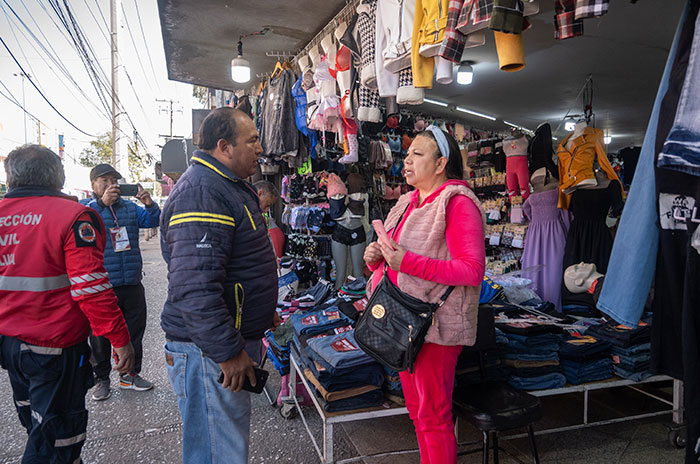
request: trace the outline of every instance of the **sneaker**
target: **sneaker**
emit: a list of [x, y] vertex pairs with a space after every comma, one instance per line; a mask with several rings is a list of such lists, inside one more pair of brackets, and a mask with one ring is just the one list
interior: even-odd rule
[[96, 381], [94, 388], [93, 386], [92, 399], [95, 401], [103, 401], [111, 397], [110, 380], [108, 379], [101, 379]]
[[140, 375], [136, 374], [122, 374], [119, 378], [119, 387], [123, 389], [139, 391], [145, 391], [149, 390], [153, 388], [153, 383], [143, 379]]

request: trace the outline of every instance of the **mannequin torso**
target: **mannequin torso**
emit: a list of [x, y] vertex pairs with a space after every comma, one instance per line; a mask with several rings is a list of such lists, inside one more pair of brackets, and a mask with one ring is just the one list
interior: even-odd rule
[[583, 132], [588, 125], [585, 121], [577, 122], [574, 131], [572, 135], [567, 142], [566, 148], [570, 152], [573, 145], [573, 141], [577, 138], [584, 134]]
[[559, 184], [557, 179], [553, 176], [551, 174], [547, 180], [547, 168], [541, 168], [536, 171], [533, 174], [530, 181], [533, 187], [535, 193], [539, 193], [552, 190], [558, 188]]
[[311, 60], [313, 68], [315, 69], [318, 65], [320, 63], [321, 57], [320, 52], [317, 46], [312, 46], [309, 51], [308, 55]]

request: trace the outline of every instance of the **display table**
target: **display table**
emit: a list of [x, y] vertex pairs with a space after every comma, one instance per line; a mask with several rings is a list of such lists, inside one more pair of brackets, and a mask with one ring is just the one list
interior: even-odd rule
[[[647, 378], [640, 383], [615, 377], [607, 380], [578, 385], [568, 385], [561, 388], [528, 392], [535, 396], [542, 397], [580, 392], [584, 393], [584, 411], [582, 423], [569, 426], [536, 431], [535, 435], [540, 435], [640, 419], [673, 413], [673, 423], [679, 426], [682, 422], [682, 382], [674, 380], [672, 401], [656, 396], [637, 387], [642, 384], [673, 380], [669, 377], [660, 375]], [[375, 458], [392, 455], [415, 453], [417, 449], [390, 452], [350, 458], [338, 461], [334, 459], [333, 433], [335, 424], [407, 414], [407, 408], [397, 405], [344, 412], [329, 413], [324, 410], [320, 400], [313, 393], [313, 387], [303, 374], [303, 370], [298, 360], [299, 356], [292, 346], [290, 353], [289, 397], [283, 398], [284, 402], [292, 403], [297, 410], [322, 464], [340, 464], [360, 461], [366, 458]], [[589, 405], [588, 396], [590, 391], [613, 388], [628, 387], [672, 407], [666, 410], [651, 413], [641, 414], [601, 421], [589, 422], [588, 415]], [[305, 418], [304, 413], [298, 402], [296, 395], [297, 375], [310, 393], [310, 396], [323, 424], [323, 443], [319, 445]], [[503, 440], [526, 437], [527, 434], [498, 437]], [[459, 443], [460, 446], [468, 443]]]

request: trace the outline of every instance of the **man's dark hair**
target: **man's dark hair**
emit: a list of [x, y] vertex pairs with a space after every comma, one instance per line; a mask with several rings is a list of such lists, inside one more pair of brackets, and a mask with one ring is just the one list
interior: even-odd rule
[[277, 188], [276, 188], [274, 184], [266, 180], [260, 180], [254, 183], [255, 188], [259, 191], [261, 190], [272, 196], [274, 198], [279, 198], [279, 192]]
[[[452, 179], [463, 180], [463, 168], [462, 159], [458, 143], [449, 133], [442, 131], [445, 136], [448, 143], [449, 151], [449, 157], [445, 170], [448, 179]], [[434, 134], [430, 131], [426, 130], [426, 131], [421, 132], [417, 135], [427, 137], [437, 142]], [[442, 156], [438, 147], [435, 157], [436, 156], [438, 158]]]
[[236, 116], [245, 115], [242, 111], [228, 107], [223, 107], [212, 110], [203, 121], [199, 130], [199, 148], [203, 150], [213, 150], [220, 139], [226, 140], [234, 146], [238, 135], [237, 131]]
[[8, 154], [4, 162], [5, 169], [7, 176], [7, 183], [9, 188], [14, 188], [28, 186], [42, 187], [60, 191], [65, 181], [65, 175], [61, 160], [51, 149], [35, 144], [28, 144], [17, 148]]

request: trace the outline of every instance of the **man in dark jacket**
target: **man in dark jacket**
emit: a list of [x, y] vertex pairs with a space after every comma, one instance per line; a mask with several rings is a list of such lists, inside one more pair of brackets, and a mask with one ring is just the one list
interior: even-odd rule
[[[136, 198], [144, 204], [145, 208], [121, 197], [118, 181], [122, 176], [109, 164], [99, 164], [91, 170], [90, 175], [93, 191], [93, 198], [82, 202], [98, 212], [105, 224], [107, 233], [107, 243], [105, 249], [105, 267], [127, 324], [135, 351], [135, 362], [132, 372], [120, 375], [119, 388], [140, 391], [150, 390], [154, 385], [140, 376], [143, 354], [142, 342], [146, 327], [147, 311], [144, 287], [141, 283], [142, 277], [142, 258], [139, 246], [139, 229], [157, 227], [160, 219], [160, 209], [147, 192], [139, 186]], [[111, 368], [111, 344], [105, 337], [91, 336], [90, 341], [93, 352], [92, 361], [96, 379], [96, 384], [92, 396], [95, 401], [105, 400], [111, 396], [109, 375]]]
[[[170, 383], [177, 396], [183, 423], [183, 463], [247, 463], [251, 407], [249, 393], [241, 390], [247, 377], [255, 385], [254, 367], [261, 357], [263, 333], [276, 322], [277, 279], [275, 259], [261, 212], [256, 189], [244, 179], [255, 173], [262, 150], [254, 123], [244, 112], [230, 108], [221, 108], [212, 111], [201, 124], [198, 150], [193, 154], [190, 166], [180, 179], [166, 202], [161, 220], [161, 249], [168, 266], [168, 295], [161, 318], [161, 325], [166, 334], [165, 357]], [[223, 372], [223, 384], [216, 383], [219, 373]]]

